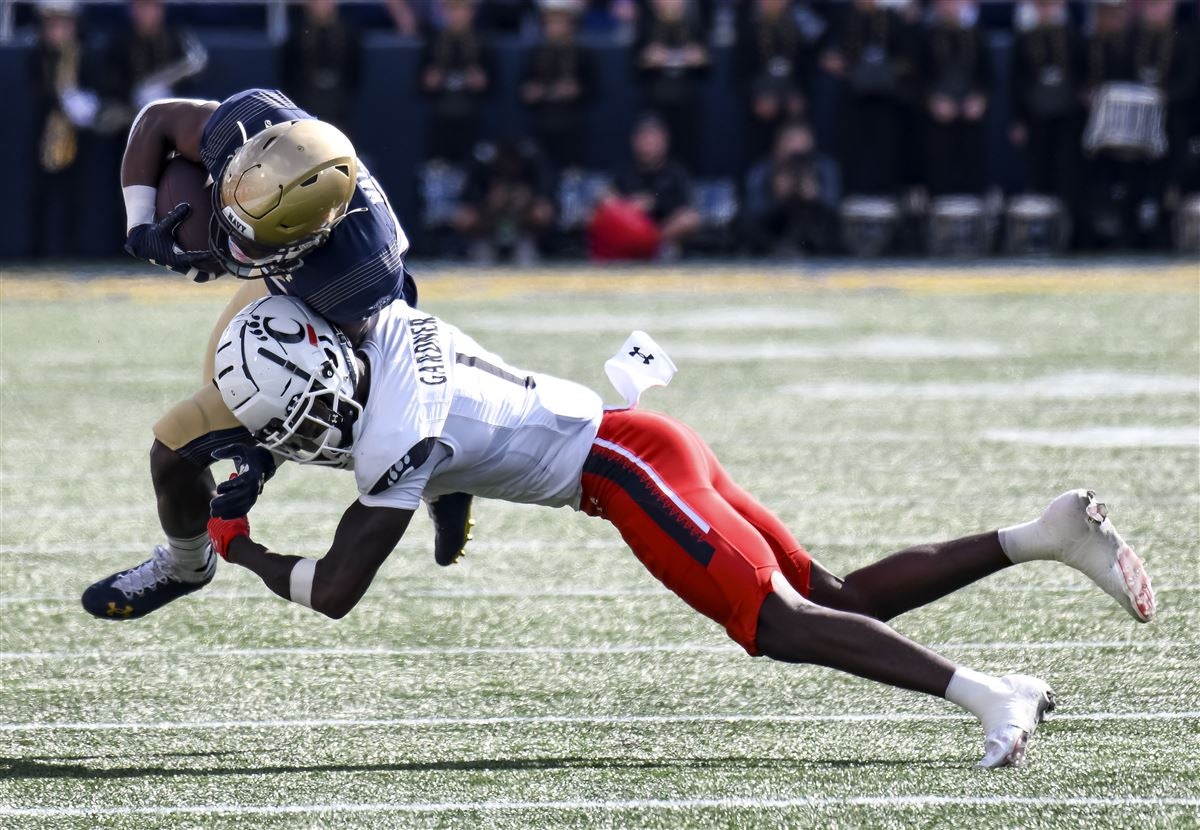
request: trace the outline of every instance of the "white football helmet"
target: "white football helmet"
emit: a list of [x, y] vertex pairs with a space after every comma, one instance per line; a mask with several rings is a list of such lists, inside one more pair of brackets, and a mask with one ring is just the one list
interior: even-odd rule
[[227, 407], [263, 447], [298, 463], [350, 467], [354, 427], [363, 410], [354, 397], [359, 372], [349, 342], [342, 332], [309, 309], [301, 300], [286, 296], [271, 296], [251, 302], [232, 319], [222, 335], [215, 354], [215, 382]]

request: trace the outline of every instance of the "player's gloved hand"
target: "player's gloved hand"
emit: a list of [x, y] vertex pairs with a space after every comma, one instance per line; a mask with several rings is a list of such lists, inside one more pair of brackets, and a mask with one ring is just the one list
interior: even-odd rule
[[189, 278], [196, 282], [206, 282], [220, 275], [221, 269], [209, 251], [184, 251], [178, 245], [174, 237], [174, 231], [190, 212], [191, 208], [188, 203], [180, 203], [159, 221], [134, 226], [129, 232], [124, 247], [129, 254], [135, 257], [166, 268]]
[[260, 446], [243, 443], [236, 443], [219, 448], [212, 453], [213, 458], [233, 460], [237, 473], [217, 487], [217, 496], [210, 501], [210, 515], [222, 519], [234, 519], [247, 515], [262, 492], [265, 483], [274, 475], [277, 465], [274, 457], [270, 451]]
[[249, 526], [248, 519], [244, 517], [230, 520], [215, 517], [208, 520], [208, 533], [212, 547], [223, 559], [227, 559], [229, 547], [233, 540], [240, 536], [249, 537]]
[[434, 555], [438, 565], [447, 566], [454, 564], [464, 555], [467, 543], [473, 538], [471, 533], [474, 523], [470, 515], [473, 498], [470, 494], [462, 493], [445, 494], [428, 503], [428, 511], [435, 527]]

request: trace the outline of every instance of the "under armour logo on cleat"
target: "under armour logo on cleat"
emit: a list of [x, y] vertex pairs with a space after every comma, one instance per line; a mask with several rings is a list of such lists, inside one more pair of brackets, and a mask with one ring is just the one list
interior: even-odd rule
[[127, 604], [122, 608], [118, 608], [115, 601], [109, 601], [107, 609], [107, 615], [111, 617], [116, 616], [128, 617], [132, 614], [134, 610], [132, 606]]
[[644, 364], [648, 365], [654, 358], [654, 354], [646, 354], [641, 352], [639, 346], [634, 346], [631, 352], [629, 352], [629, 356], [634, 357], [638, 357], [643, 360]]

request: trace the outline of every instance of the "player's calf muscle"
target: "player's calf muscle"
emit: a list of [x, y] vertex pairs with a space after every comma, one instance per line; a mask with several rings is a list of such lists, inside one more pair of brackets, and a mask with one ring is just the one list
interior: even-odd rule
[[215, 482], [209, 469], [198, 466], [167, 447], [157, 439], [153, 442], [150, 452], [151, 475], [156, 495], [160, 521], [167, 534], [179, 536], [190, 536], [203, 532], [209, 516], [209, 503], [215, 494]]

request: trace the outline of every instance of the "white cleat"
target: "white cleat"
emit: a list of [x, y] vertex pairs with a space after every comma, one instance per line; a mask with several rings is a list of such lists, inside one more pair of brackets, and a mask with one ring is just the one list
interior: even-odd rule
[[984, 721], [985, 733], [985, 754], [977, 765], [982, 768], [1016, 767], [1022, 764], [1030, 740], [1038, 724], [1042, 722], [1046, 713], [1055, 710], [1054, 692], [1043, 680], [1025, 675], [1005, 675], [1000, 680], [1010, 687], [1011, 693], [1004, 705]]
[[1152, 621], [1156, 612], [1156, 601], [1150, 578], [1142, 561], [1116, 530], [1109, 518], [1105, 504], [1097, 501], [1094, 491], [1080, 489], [1067, 492], [1052, 501], [1038, 521], [1048, 547], [1048, 556], [1081, 571], [1113, 598], [1135, 619], [1142, 623]]

